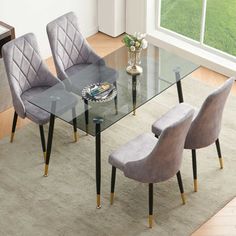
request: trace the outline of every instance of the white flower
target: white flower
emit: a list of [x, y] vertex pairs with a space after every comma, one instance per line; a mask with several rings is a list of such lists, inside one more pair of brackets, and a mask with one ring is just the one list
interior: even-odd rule
[[138, 40], [142, 40], [142, 35], [141, 37], [142, 34], [141, 33], [137, 33], [137, 38]]
[[141, 34], [141, 38], [144, 39], [146, 36], [146, 34]]
[[148, 44], [147, 40], [143, 39], [141, 45], [142, 48], [145, 49], [147, 48]]
[[135, 51], [135, 47], [133, 46], [131, 46], [130, 49], [133, 53]]

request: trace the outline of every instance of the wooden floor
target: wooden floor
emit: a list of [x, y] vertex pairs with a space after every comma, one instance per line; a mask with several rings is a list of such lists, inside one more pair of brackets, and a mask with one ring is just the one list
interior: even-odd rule
[[[192, 236], [206, 236], [229, 235], [236, 235], [236, 197], [218, 213], [207, 222], [195, 232]], [[103, 34], [99, 33], [87, 39], [95, 51], [101, 56], [105, 56], [123, 45], [122, 41], [122, 36], [117, 38], [113, 38]], [[222, 75], [203, 67], [201, 67], [192, 74], [194, 78], [198, 79], [207, 84], [214, 85], [219, 85], [223, 83], [227, 78], [226, 76]], [[6, 111], [0, 113], [0, 139], [10, 134], [11, 132], [11, 127], [14, 110], [11, 108]], [[46, 59], [46, 61], [51, 71], [55, 74], [56, 73], [52, 58]], [[19, 119], [17, 126], [18, 129], [31, 122], [26, 119]], [[231, 94], [236, 95], [236, 86], [235, 84]]]
[[236, 198], [235, 198], [231, 201], [221, 210], [214, 216], [204, 224], [196, 231], [191, 235], [194, 236], [235, 236], [236, 234]]

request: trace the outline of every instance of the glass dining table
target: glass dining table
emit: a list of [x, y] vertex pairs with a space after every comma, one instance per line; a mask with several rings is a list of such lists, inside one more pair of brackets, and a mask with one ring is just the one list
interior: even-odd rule
[[[59, 83], [36, 96], [27, 98], [29, 102], [50, 113], [50, 121], [48, 134], [47, 147], [45, 166], [45, 175], [47, 177], [53, 138], [54, 122], [55, 118], [59, 118], [86, 132], [86, 133], [95, 137], [96, 188], [97, 200], [97, 208], [101, 208], [100, 192], [101, 194], [101, 133], [124, 117], [130, 114], [134, 115], [134, 120], [137, 113], [136, 109], [160, 94], [171, 86], [176, 84], [177, 89], [176, 93], [178, 102], [184, 102], [181, 84], [181, 80], [191, 73], [196, 70], [199, 66], [181, 57], [150, 44], [148, 49], [142, 51], [141, 60], [142, 74], [138, 75], [131, 75], [126, 72], [126, 68], [128, 63], [127, 48], [124, 46], [103, 58], [95, 64], [90, 64], [79, 70], [71, 72], [69, 78], [63, 81], [63, 83]], [[114, 98], [101, 101], [93, 101], [83, 96], [83, 89], [88, 85], [106, 82], [114, 85], [116, 92]]]

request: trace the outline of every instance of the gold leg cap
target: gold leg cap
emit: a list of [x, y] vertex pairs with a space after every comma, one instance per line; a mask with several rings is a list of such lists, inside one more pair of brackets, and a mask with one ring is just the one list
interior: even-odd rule
[[183, 194], [182, 192], [181, 195], [183, 205], [185, 205], [186, 201], [184, 192]]
[[198, 184], [197, 179], [194, 179], [194, 192], [197, 192], [198, 190]]
[[12, 143], [14, 138], [14, 132], [12, 132], [11, 135], [10, 139], [10, 143]]
[[101, 207], [100, 194], [97, 194], [97, 209], [100, 209]]
[[219, 158], [220, 165], [220, 169], [223, 169], [223, 158]]
[[149, 228], [152, 228], [153, 226], [153, 215], [149, 215], [148, 222], [149, 220]]
[[133, 110], [133, 116], [136, 116], [136, 110]]
[[77, 132], [74, 132], [74, 141], [77, 142]]
[[114, 193], [111, 193], [110, 196], [110, 204], [113, 205], [114, 197]]
[[48, 166], [49, 165], [45, 164], [45, 168], [44, 177], [47, 177], [48, 175]]

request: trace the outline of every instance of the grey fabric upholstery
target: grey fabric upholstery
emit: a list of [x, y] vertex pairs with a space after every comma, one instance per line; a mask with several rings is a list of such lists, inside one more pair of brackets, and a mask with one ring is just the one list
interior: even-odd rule
[[[219, 136], [221, 125], [222, 116], [224, 107], [228, 96], [235, 79], [230, 77], [226, 82], [207, 97], [199, 111], [196, 108], [192, 123], [188, 132], [185, 143], [185, 149], [197, 149], [205, 147], [215, 142]], [[173, 108], [167, 113], [168, 115], [155, 122], [152, 126], [152, 131], [155, 135], [159, 136], [172, 119], [175, 119], [174, 115], [176, 108]]]
[[[160, 136], [163, 130], [171, 124], [173, 123], [173, 121], [183, 116], [182, 115], [182, 114], [185, 108], [183, 107], [181, 107], [175, 106], [166, 113], [156, 121], [153, 123], [152, 128], [152, 132], [158, 137]], [[197, 116], [198, 112], [198, 111], [196, 108], [192, 107], [194, 110], [194, 114], [193, 119]]]
[[22, 118], [26, 117], [30, 119], [34, 122], [41, 125], [48, 122], [50, 114], [46, 112], [27, 102], [26, 97], [33, 96], [56, 84], [61, 82], [57, 78], [52, 75], [43, 61], [41, 57], [39, 52], [38, 47], [35, 36], [31, 33], [29, 33], [9, 42], [3, 46], [2, 51], [5, 66], [12, 95], [13, 103], [16, 113]]
[[143, 134], [132, 140], [114, 152], [109, 157], [109, 163], [113, 166], [122, 170], [127, 177], [145, 183], [154, 183], [164, 181], [174, 176], [179, 171], [182, 159], [182, 155], [184, 146], [184, 142], [193, 117], [194, 111], [189, 105], [183, 103], [176, 106], [176, 113], [179, 109], [183, 112], [175, 119], [173, 119], [171, 124], [163, 130], [159, 140], [158, 140], [150, 134]]
[[52, 53], [54, 60], [58, 77], [62, 80], [68, 79], [70, 74], [74, 74], [74, 72], [81, 69], [85, 66], [91, 64], [104, 64], [103, 60], [95, 53], [89, 45], [87, 41], [83, 36], [80, 31], [77, 18], [73, 12], [70, 12], [50, 22], [47, 26], [47, 32], [51, 48]]
[[219, 136], [221, 128], [221, 124], [224, 107], [235, 79], [230, 77], [226, 82], [207, 97], [197, 115], [193, 121], [190, 128], [186, 138], [185, 147], [187, 149], [197, 149], [205, 147], [215, 142]]

